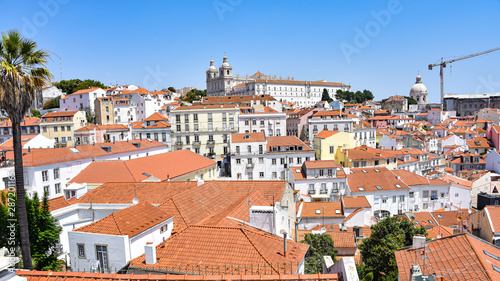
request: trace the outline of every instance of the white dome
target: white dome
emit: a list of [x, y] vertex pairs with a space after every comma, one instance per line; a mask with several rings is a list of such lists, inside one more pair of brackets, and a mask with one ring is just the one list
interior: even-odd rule
[[428, 93], [428, 91], [426, 87], [421, 81], [421, 76], [419, 75], [417, 75], [415, 84], [412, 87], [410, 91], [410, 95], [427, 95]]

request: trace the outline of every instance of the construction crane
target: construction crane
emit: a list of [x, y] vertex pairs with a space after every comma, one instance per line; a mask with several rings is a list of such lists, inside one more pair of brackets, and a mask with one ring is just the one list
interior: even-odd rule
[[445, 61], [444, 58], [441, 58], [441, 61], [437, 63], [428, 65], [428, 69], [431, 70], [436, 66], [440, 66], [440, 87], [441, 101], [441, 105], [443, 108], [444, 104], [444, 89], [443, 72], [443, 68], [445, 68], [447, 64], [466, 59], [474, 57], [492, 52], [499, 50], [500, 50], [500, 46], [496, 48], [490, 49], [485, 51], [453, 59]]

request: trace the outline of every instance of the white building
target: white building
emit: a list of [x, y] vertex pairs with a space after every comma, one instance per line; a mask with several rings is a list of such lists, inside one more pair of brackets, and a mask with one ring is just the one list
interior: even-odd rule
[[234, 180], [285, 180], [288, 175], [287, 169], [294, 165], [301, 165], [303, 162], [315, 159], [315, 152], [304, 143], [294, 136], [266, 137], [263, 131], [254, 133], [231, 134], [230, 138], [231, 162], [231, 178]]
[[100, 98], [106, 96], [106, 91], [101, 88], [97, 87], [91, 87], [93, 88], [79, 90], [71, 94], [65, 96], [61, 98], [59, 102], [59, 106], [61, 111], [87, 111], [94, 112], [94, 102], [96, 98]]
[[168, 118], [159, 113], [154, 113], [145, 119], [143, 123], [136, 124], [132, 126], [131, 130], [131, 134], [133, 139], [153, 139], [159, 142], [166, 144], [171, 148], [171, 125], [168, 121]]
[[73, 271], [96, 272], [114, 273], [124, 267], [128, 261], [145, 253], [145, 248], [155, 247], [166, 239], [170, 237], [173, 227], [173, 218], [162, 210], [146, 202], [142, 202], [135, 205], [115, 212], [95, 222], [68, 232], [68, 237], [70, 249], [71, 265]]
[[334, 160], [318, 160], [316, 161], [306, 161], [300, 166], [291, 167], [289, 171], [289, 181], [292, 187], [300, 194], [307, 195], [314, 201], [339, 201], [341, 197], [345, 194], [346, 184], [346, 176], [341, 165], [336, 164]]
[[239, 133], [260, 132], [264, 132], [266, 137], [286, 135], [286, 112], [279, 112], [267, 106], [259, 105], [255, 105], [252, 107], [240, 107], [239, 124]]
[[[36, 192], [40, 196], [47, 192], [49, 200], [64, 194], [68, 199], [75, 196], [76, 191], [70, 188], [65, 192], [67, 183], [75, 176], [77, 175], [93, 161], [104, 160], [117, 160], [137, 158], [167, 152], [167, 146], [158, 142], [149, 140], [136, 140], [129, 142], [121, 142], [91, 145], [85, 145], [73, 147], [49, 148], [32, 149], [23, 155], [24, 175], [24, 183], [26, 192], [30, 197]], [[12, 167], [0, 168], [0, 172], [4, 169], [12, 169]]]
[[343, 112], [339, 110], [332, 111], [319, 111], [309, 117], [308, 122], [308, 137], [309, 141], [313, 141], [316, 134], [323, 130], [336, 131], [341, 131], [351, 133], [353, 133], [354, 128], [354, 124], [359, 123], [359, 117], [349, 114]]
[[297, 213], [298, 229], [309, 230], [319, 225], [328, 225], [335, 224], [339, 225], [346, 219], [342, 211], [342, 204], [339, 200], [335, 202], [302, 202], [299, 206]]
[[457, 116], [455, 111], [444, 111], [440, 109], [436, 108], [433, 109], [428, 111], [427, 114], [427, 121], [433, 125], [442, 123], [447, 119], [453, 118]]
[[326, 89], [333, 99], [337, 90], [348, 91], [352, 86], [341, 83], [329, 82], [324, 80], [310, 81], [298, 81], [291, 77], [285, 78], [262, 74], [260, 71], [251, 76], [233, 76], [232, 67], [228, 62], [226, 54], [224, 55], [223, 62], [218, 71], [215, 67], [213, 59], [211, 59], [209, 68], [206, 72], [207, 96], [220, 96], [236, 94], [239, 95], [270, 95], [280, 101], [284, 101], [294, 103], [301, 107], [313, 106], [321, 100], [323, 90]]
[[363, 120], [359, 120], [359, 121], [353, 124], [353, 130], [355, 138], [356, 143], [356, 147], [357, 146], [365, 145], [373, 148], [376, 148], [376, 128], [371, 126], [367, 121]]

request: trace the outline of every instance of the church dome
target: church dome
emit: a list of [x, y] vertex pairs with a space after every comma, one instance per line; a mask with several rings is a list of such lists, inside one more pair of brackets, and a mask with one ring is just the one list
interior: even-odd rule
[[410, 92], [410, 96], [416, 96], [427, 95], [428, 93], [427, 87], [421, 82], [421, 77], [419, 74], [416, 78], [416, 82], [415, 83], [411, 88]]

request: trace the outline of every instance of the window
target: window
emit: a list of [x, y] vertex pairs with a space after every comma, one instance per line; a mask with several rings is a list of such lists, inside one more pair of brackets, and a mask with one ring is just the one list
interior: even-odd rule
[[224, 123], [227, 119], [226, 118], [226, 113], [222, 113], [222, 120]]
[[179, 132], [181, 131], [181, 125], [176, 125], [176, 131]]
[[309, 192], [307, 193], [312, 194], [316, 193], [315, 192], [315, 188], [314, 184], [309, 184]]
[[193, 120], [194, 122], [198, 122], [198, 114], [193, 114]]
[[212, 113], [208, 113], [208, 122], [212, 122]]
[[264, 162], [264, 158], [262, 157], [257, 158], [259, 159], [259, 164], [263, 164]]
[[189, 130], [189, 124], [185, 124], [185, 131], [188, 132]]
[[428, 209], [428, 203], [423, 203], [423, 209]]
[[190, 137], [188, 136], [184, 137], [186, 138], [186, 145], [189, 145], [190, 143]]
[[437, 192], [438, 191], [434, 190], [432, 191], [431, 192], [431, 200], [436, 200], [437, 198]]
[[285, 163], [286, 165], [285, 159], [286, 158], [280, 158], [280, 164], [284, 165]]
[[60, 175], [59, 170], [60, 172], [59, 168], [57, 168], [53, 169], [54, 180], [55, 179], [59, 179], [59, 173]]
[[198, 125], [199, 124], [194, 124], [194, 131], [197, 132], [198, 132], [198, 128], [199, 130]]
[[272, 165], [276, 165], [277, 162], [275, 157], [274, 159], [273, 157], [272, 161]]
[[259, 178], [264, 178], [264, 172], [259, 172]]
[[54, 132], [58, 132], [58, 127], [56, 126], [54, 126]]
[[65, 131], [65, 126], [61, 126], [61, 132]]
[[455, 197], [459, 197], [459, 193], [455, 193]]
[[414, 193], [415, 192], [411, 191], [409, 193], [409, 198], [414, 198]]
[[252, 119], [252, 125], [256, 125], [256, 121], [258, 121], [256, 119]]
[[164, 233], [164, 232], [168, 231], [168, 224], [167, 224], [163, 226], [162, 226], [160, 230], [160, 233]]
[[326, 194], [327, 192], [326, 183], [321, 183], [321, 188], [320, 193], [322, 194]]
[[272, 179], [276, 179], [277, 177], [277, 172], [272, 172]]
[[48, 132], [47, 131], [47, 127], [45, 126], [42, 128], [44, 133]]
[[329, 148], [330, 152], [330, 154], [334, 154], [334, 146], [330, 146]]
[[383, 204], [387, 203], [387, 197], [382, 197], [382, 202]]
[[189, 115], [188, 114], [184, 114], [185, 123], [188, 123], [189, 121]]
[[392, 203], [396, 203], [397, 201], [397, 196], [393, 196], [392, 199]]
[[103, 245], [96, 245], [96, 257], [99, 262], [100, 267], [101, 271], [105, 272], [109, 271], [108, 266], [108, 259], [107, 246]]
[[43, 187], [44, 191], [44, 194], [47, 194], [48, 197], [50, 197], [50, 186], [45, 186]]
[[60, 183], [56, 183], [55, 186], [55, 194], [60, 194], [61, 192]]
[[234, 121], [234, 114], [233, 113], [229, 113], [229, 121]]
[[247, 119], [245, 119], [244, 122], [245, 125], [249, 125], [249, 120]]
[[48, 170], [44, 170], [43, 172], [42, 170], [42, 181], [47, 182], [48, 180]]
[[252, 152], [252, 148], [251, 145], [248, 145], [247, 148], [248, 153], [251, 153]]
[[297, 160], [297, 164], [301, 164], [302, 162], [302, 158], [298, 157]]
[[78, 257], [81, 258], [85, 259], [86, 258], [85, 253], [85, 245], [83, 244], [77, 244], [78, 250]]
[[404, 202], [405, 200], [405, 196], [403, 195], [398, 196], [400, 197], [400, 202]]
[[[213, 130], [213, 125], [214, 124], [210, 123], [208, 125], [208, 130], [211, 131]], [[208, 121], [211, 122], [213, 121]]]
[[324, 171], [325, 170], [321, 169], [320, 168], [319, 173], [320, 176], [324, 176]]
[[428, 190], [424, 190], [423, 193], [422, 197], [424, 198], [428, 198], [429, 196], [429, 191]]
[[181, 118], [180, 115], [176, 115], [176, 123], [180, 123], [181, 122]]
[[237, 158], [239, 159], [236, 159], [236, 164], [241, 164], [241, 159]]

